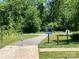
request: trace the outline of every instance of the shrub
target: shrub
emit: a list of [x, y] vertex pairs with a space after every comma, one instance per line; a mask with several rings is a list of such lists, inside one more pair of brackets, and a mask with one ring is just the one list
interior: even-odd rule
[[65, 31], [66, 29], [66, 27], [62, 25], [61, 25], [57, 22], [52, 22], [48, 24], [48, 26], [52, 26], [53, 30], [56, 31]]
[[31, 8], [27, 10], [27, 14], [26, 19], [24, 23], [23, 32], [26, 33], [36, 32], [40, 30], [41, 22], [40, 18], [38, 17], [38, 13], [37, 9], [32, 6], [28, 8]]
[[77, 41], [79, 41], [78, 38], [79, 40], [79, 33], [73, 33], [71, 36], [72, 40]]
[[26, 26], [24, 26], [23, 31], [25, 33], [32, 33], [36, 32], [40, 30], [40, 23], [38, 19], [38, 21], [34, 19], [30, 20], [29, 19], [26, 23]]

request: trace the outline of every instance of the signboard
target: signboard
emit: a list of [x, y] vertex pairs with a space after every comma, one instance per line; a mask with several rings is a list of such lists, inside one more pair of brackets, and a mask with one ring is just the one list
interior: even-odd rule
[[45, 32], [46, 30], [46, 34], [52, 34], [52, 27], [46, 27]]

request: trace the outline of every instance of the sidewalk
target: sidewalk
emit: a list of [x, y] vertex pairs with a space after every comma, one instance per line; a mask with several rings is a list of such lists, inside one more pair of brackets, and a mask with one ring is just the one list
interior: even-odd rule
[[40, 36], [34, 38], [28, 39], [22, 41], [16, 42], [13, 44], [9, 46], [3, 47], [5, 48], [0, 49], [0, 58], [3, 59], [39, 59], [39, 53], [37, 44], [39, 44], [42, 40], [46, 38], [48, 36], [45, 34], [41, 34], [43, 35], [39, 34]]
[[0, 51], [0, 59], [39, 59], [38, 47], [39, 46], [35, 45], [28, 46], [30, 45], [26, 46], [8, 46], [4, 48], [3, 47]]
[[40, 48], [40, 52], [50, 52], [61, 51], [79, 51], [79, 48]]
[[19, 46], [24, 45], [22, 46], [29, 45], [35, 45], [39, 44], [42, 40], [46, 38], [48, 36], [45, 34], [39, 34], [37, 35], [41, 35], [34, 38], [26, 39], [25, 39], [22, 41], [16, 42], [13, 44], [11, 45], [17, 45]]

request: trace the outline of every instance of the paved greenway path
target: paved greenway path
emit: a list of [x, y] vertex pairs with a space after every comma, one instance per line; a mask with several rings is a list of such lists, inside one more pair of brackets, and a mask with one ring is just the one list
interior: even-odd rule
[[43, 39], [47, 37], [47, 35], [46, 34], [42, 34], [34, 38], [28, 39], [21, 41], [15, 43], [9, 46], [3, 47], [5, 48], [0, 49], [0, 59], [39, 59], [39, 53], [37, 44], [39, 44]]
[[25, 40], [14, 43], [13, 45], [18, 45], [19, 46], [24, 45], [22, 46], [27, 45], [35, 45], [39, 44], [42, 40], [46, 38], [48, 36], [45, 34], [38, 34], [36, 35], [40, 35], [34, 38], [29, 39], [25, 39]]
[[30, 45], [26, 46], [8, 46], [4, 48], [0, 49], [0, 59], [39, 59], [39, 56], [38, 47], [39, 46], [35, 45], [28, 46]]

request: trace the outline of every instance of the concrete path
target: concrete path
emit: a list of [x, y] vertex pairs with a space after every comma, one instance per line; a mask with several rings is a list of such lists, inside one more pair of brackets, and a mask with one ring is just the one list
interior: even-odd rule
[[4, 48], [0, 49], [0, 59], [39, 59], [38, 47], [39, 46], [35, 45], [28, 46], [30, 45], [26, 46], [8, 46]]
[[48, 36], [45, 34], [40, 34], [40, 35], [34, 38], [29, 39], [25, 39], [25, 40], [14, 43], [13, 45], [18, 45], [19, 46], [24, 45], [22, 46], [27, 45], [35, 45], [39, 44], [42, 40], [46, 38]]
[[79, 48], [40, 48], [40, 52], [48, 52], [59, 51], [79, 51]]
[[39, 36], [34, 38], [28, 39], [14, 43], [12, 45], [4, 47], [5, 48], [0, 49], [0, 59], [39, 59], [39, 53], [37, 44], [39, 44], [42, 40], [46, 38], [48, 36], [45, 34], [40, 34]]

